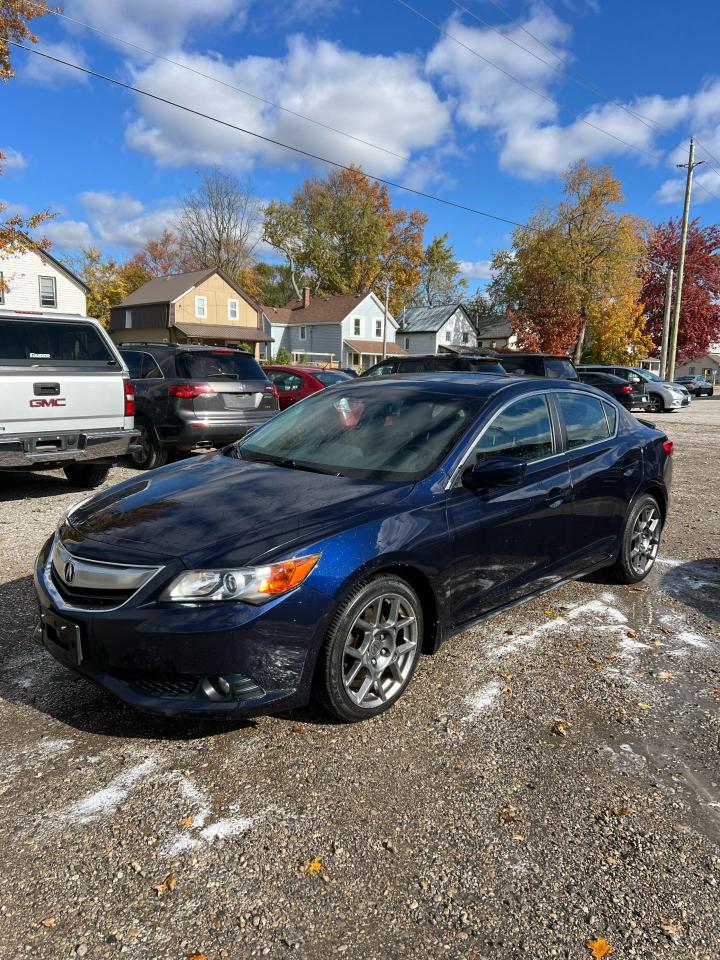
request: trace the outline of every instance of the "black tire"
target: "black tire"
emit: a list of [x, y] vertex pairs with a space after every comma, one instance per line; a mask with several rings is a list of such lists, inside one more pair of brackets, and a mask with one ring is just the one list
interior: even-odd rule
[[[342, 603], [330, 626], [318, 660], [315, 676], [315, 695], [324, 708], [344, 722], [355, 722], [376, 716], [391, 707], [408, 687], [417, 666], [422, 646], [424, 626], [422, 606], [417, 595], [407, 582], [394, 575], [379, 575], [358, 585]], [[365, 633], [356, 623], [362, 614], [375, 609], [372, 602], [380, 600], [380, 612], [390, 613], [390, 605], [395, 597], [400, 598], [395, 620], [408, 619], [411, 612], [415, 622], [408, 627], [401, 627], [396, 637], [386, 639], [382, 631], [383, 621], [381, 616], [378, 628], [372, 626], [366, 634], [368, 653], [360, 659], [360, 648], [366, 644], [356, 638], [356, 632]], [[349, 694], [346, 683], [354, 663], [360, 663], [361, 675], [349, 682], [360, 684], [354, 695], [359, 698], [364, 681], [371, 677], [370, 669], [374, 669], [379, 676], [363, 697], [371, 696], [365, 707]], [[385, 682], [390, 686], [397, 684], [398, 689], [390, 689], [381, 702], [380, 693]], [[411, 644], [413, 635], [415, 646], [402, 655], [404, 645]], [[352, 658], [346, 651], [346, 645], [358, 651]], [[396, 678], [395, 670], [402, 675], [402, 681]], [[383, 654], [388, 666], [382, 668]], [[373, 651], [379, 660], [372, 659]], [[403, 618], [401, 610], [407, 612]], [[380, 702], [371, 703], [373, 698]]]
[[91, 489], [100, 486], [106, 479], [110, 470], [110, 466], [76, 463], [71, 463], [63, 467], [63, 472], [70, 483], [75, 486]]
[[[662, 529], [662, 512], [656, 499], [651, 494], [642, 494], [632, 505], [626, 519], [618, 558], [612, 569], [615, 578], [619, 583], [630, 584], [639, 582], [646, 577], [654, 565]], [[638, 519], [648, 509], [652, 509], [658, 518], [657, 541], [649, 566], [643, 571], [638, 570], [637, 565], [633, 561], [633, 542], [635, 538]]]
[[661, 396], [654, 394], [650, 394], [649, 397], [648, 408], [647, 406], [648, 412], [655, 413], [661, 413], [665, 412], [665, 406]]
[[136, 468], [142, 470], [154, 469], [165, 464], [168, 458], [168, 450], [160, 441], [155, 430], [150, 421], [143, 417], [135, 417], [135, 428], [140, 431], [140, 436], [134, 439], [134, 443], [139, 449], [128, 454], [131, 464]]

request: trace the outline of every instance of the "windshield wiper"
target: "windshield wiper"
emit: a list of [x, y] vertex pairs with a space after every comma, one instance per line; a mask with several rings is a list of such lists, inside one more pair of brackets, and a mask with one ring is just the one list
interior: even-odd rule
[[327, 468], [320, 465], [306, 463], [297, 461], [291, 458], [285, 458], [268, 455], [258, 454], [251, 452], [247, 455], [242, 453], [238, 447], [236, 456], [255, 462], [267, 463], [273, 465], [285, 468], [340, 477], [345, 476], [340, 472], [333, 468]]

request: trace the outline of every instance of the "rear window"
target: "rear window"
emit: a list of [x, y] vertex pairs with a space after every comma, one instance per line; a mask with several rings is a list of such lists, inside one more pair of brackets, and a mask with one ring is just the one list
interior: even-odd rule
[[0, 319], [0, 362], [26, 366], [71, 366], [79, 364], [117, 364], [117, 360], [98, 331], [88, 323], [72, 322]]
[[494, 373], [503, 374], [506, 372], [504, 367], [499, 362], [492, 360], [472, 359], [468, 359], [469, 366], [474, 372], [485, 373]]
[[519, 375], [533, 375], [542, 376], [543, 372], [542, 359], [535, 357], [510, 357], [503, 355], [500, 362], [507, 372]]
[[545, 371], [548, 378], [568, 379], [577, 380], [577, 373], [575, 368], [571, 361], [561, 358], [545, 358]]
[[179, 376], [195, 380], [265, 380], [266, 376], [255, 359], [247, 354], [241, 353], [207, 350], [209, 351], [190, 351], [178, 352], [176, 360], [176, 368]]
[[326, 387], [342, 381], [350, 379], [348, 375], [341, 372], [337, 372], [320, 370], [321, 371], [313, 371], [313, 376]]

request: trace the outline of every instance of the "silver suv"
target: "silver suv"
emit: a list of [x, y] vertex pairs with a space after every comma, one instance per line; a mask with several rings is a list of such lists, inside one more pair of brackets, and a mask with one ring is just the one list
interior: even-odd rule
[[632, 384], [645, 383], [649, 400], [647, 408], [649, 412], [661, 413], [675, 411], [690, 404], [690, 396], [687, 390], [678, 384], [663, 381], [659, 376], [647, 370], [625, 366], [605, 365], [583, 365], [578, 367], [578, 371], [595, 372], [603, 372], [615, 375]]

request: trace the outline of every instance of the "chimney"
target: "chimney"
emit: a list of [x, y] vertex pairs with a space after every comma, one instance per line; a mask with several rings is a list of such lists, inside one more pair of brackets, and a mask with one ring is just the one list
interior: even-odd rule
[[311, 288], [308, 286], [304, 286], [302, 293], [302, 303], [303, 309], [308, 308], [310, 304], [311, 296]]

